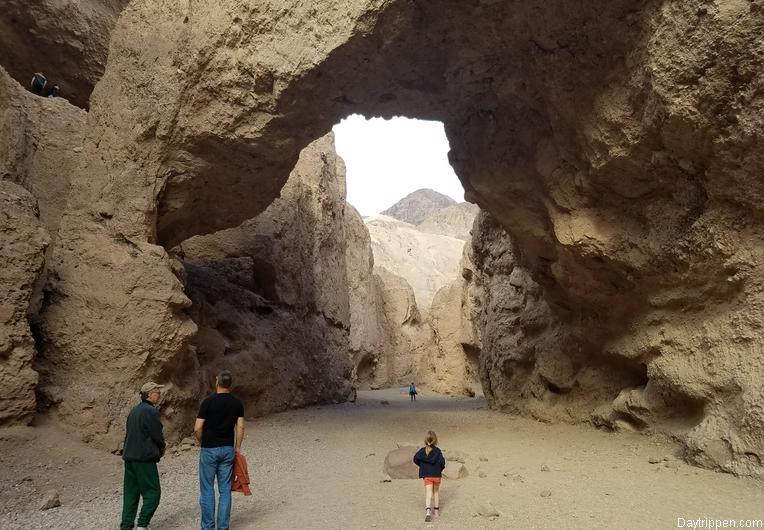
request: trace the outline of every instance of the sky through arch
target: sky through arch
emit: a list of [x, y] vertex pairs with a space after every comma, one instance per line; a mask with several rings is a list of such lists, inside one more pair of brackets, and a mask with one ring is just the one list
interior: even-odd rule
[[449, 196], [458, 202], [463, 202], [463, 189], [447, 158], [449, 147], [443, 124], [439, 122], [396, 117], [389, 120], [378, 118], [367, 119], [355, 113], [334, 126], [337, 153], [344, 159], [347, 170], [347, 201], [364, 216], [376, 214], [389, 207], [408, 194], [418, 189], [429, 188]]

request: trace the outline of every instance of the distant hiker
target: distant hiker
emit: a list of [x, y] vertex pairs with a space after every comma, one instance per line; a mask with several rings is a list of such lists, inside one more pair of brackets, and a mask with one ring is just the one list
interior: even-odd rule
[[441, 451], [437, 446], [438, 440], [436, 434], [432, 431], [428, 431], [424, 441], [425, 446], [417, 451], [412, 461], [419, 467], [419, 477], [423, 479], [426, 492], [426, 508], [425, 521], [428, 522], [432, 520], [433, 514], [436, 518], [439, 514], [439, 489], [443, 470], [446, 464], [445, 459]]
[[416, 401], [417, 390], [415, 385], [414, 382], [411, 382], [409, 388], [409, 392], [410, 400], [412, 401]]
[[200, 407], [194, 427], [194, 433], [201, 446], [199, 465], [200, 496], [199, 500], [201, 511], [201, 530], [215, 530], [215, 496], [214, 483], [216, 476], [219, 496], [217, 511], [217, 530], [228, 530], [231, 511], [231, 500], [233, 469], [236, 455], [240, 450], [244, 434], [244, 410], [242, 402], [231, 394], [232, 376], [230, 371], [222, 370], [216, 378], [216, 393], [204, 400]]
[[59, 96], [60, 89], [58, 85], [53, 85], [53, 86], [49, 88], [46, 92], [46, 97], [50, 98]]
[[47, 83], [47, 80], [43, 73], [38, 72], [33, 74], [33, 77], [31, 81], [31, 91], [36, 94], [42, 96], [44, 92], [45, 87]]
[[133, 530], [139, 502], [142, 496], [143, 502], [137, 521], [137, 530], [146, 530], [160, 502], [161, 491], [157, 463], [164, 454], [165, 444], [159, 412], [156, 407], [161, 395], [161, 386], [150, 381], [141, 387], [140, 392], [141, 402], [131, 410], [128, 416], [123, 452], [124, 469], [123, 506], [120, 530]]

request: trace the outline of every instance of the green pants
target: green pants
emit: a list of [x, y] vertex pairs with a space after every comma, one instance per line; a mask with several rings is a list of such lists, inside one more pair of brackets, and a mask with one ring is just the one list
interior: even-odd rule
[[122, 513], [121, 530], [130, 530], [134, 528], [135, 518], [141, 496], [144, 499], [137, 522], [139, 527], [147, 527], [159, 504], [161, 492], [157, 464], [152, 462], [133, 462], [125, 461], [124, 466], [123, 509]]

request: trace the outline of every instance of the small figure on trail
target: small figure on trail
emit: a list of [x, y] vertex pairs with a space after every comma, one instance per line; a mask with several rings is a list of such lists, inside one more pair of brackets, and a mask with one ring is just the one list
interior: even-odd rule
[[426, 497], [426, 505], [425, 522], [430, 522], [433, 517], [439, 517], [439, 489], [443, 470], [446, 464], [445, 459], [441, 451], [437, 446], [438, 441], [437, 436], [433, 431], [428, 431], [424, 441], [425, 446], [419, 449], [412, 460], [419, 468], [419, 477], [423, 479], [425, 487]]
[[46, 92], [46, 97], [50, 98], [59, 96], [60, 89], [58, 85], [53, 85], [53, 86], [49, 88]]
[[414, 382], [411, 382], [409, 388], [409, 392], [410, 400], [412, 401], [416, 401], [417, 390], [415, 385]]
[[44, 93], [44, 90], [47, 83], [47, 80], [43, 73], [38, 72], [33, 74], [33, 77], [30, 84], [31, 90], [34, 94], [41, 95], [41, 97]]
[[243, 403], [231, 393], [232, 375], [229, 370], [222, 370], [216, 378], [216, 393], [205, 399], [201, 404], [194, 427], [195, 438], [201, 443], [199, 467], [201, 522], [201, 530], [212, 530], [216, 529], [215, 512], [215, 492], [214, 483], [217, 476], [218, 489], [217, 530], [229, 530], [232, 500], [231, 496], [235, 462], [240, 451], [244, 434], [244, 410]]
[[164, 454], [165, 444], [159, 411], [155, 408], [161, 396], [161, 386], [150, 381], [142, 386], [140, 393], [141, 402], [131, 410], [128, 416], [123, 452], [124, 470], [123, 506], [120, 530], [130, 530], [134, 528], [136, 514], [141, 496], [143, 501], [137, 522], [137, 530], [146, 530], [160, 502], [161, 492], [157, 463]]

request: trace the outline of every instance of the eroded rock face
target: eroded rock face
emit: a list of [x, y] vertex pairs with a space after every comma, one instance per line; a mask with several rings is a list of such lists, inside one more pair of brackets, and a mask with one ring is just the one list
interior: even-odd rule
[[[762, 301], [762, 134], [764, 130], [762, 10], [756, 2], [593, 2], [583, 5], [558, 0], [505, 3], [366, 1], [289, 5], [235, 1], [181, 3], [169, 0], [133, 1], [113, 35], [108, 68], [93, 97], [83, 161], [78, 168], [55, 254], [58, 281], [46, 328], [67, 375], [71, 398], [84, 383], [85, 358], [121, 371], [119, 386], [177, 364], [187, 335], [170, 261], [158, 243], [169, 248], [192, 235], [234, 226], [264, 210], [276, 196], [303, 148], [351, 111], [388, 117], [397, 114], [444, 121], [452, 149], [450, 158], [471, 200], [488, 210], [511, 235], [516, 262], [539, 287], [538, 291], [517, 272], [515, 280], [548, 326], [534, 331], [554, 387], [592, 372], [627, 374], [622, 390], [644, 385], [648, 403], [656, 396], [679, 396], [663, 402], [702, 403], [702, 420], [686, 434], [689, 455], [700, 463], [739, 473], [760, 473], [764, 442], [764, 395], [759, 308]], [[493, 379], [490, 392], [511, 395], [526, 375], [542, 373], [526, 362]], [[64, 324], [64, 313], [85, 314], [97, 306], [106, 329], [119, 329], [103, 343], [104, 325]], [[117, 317], [126, 312], [150, 316], [151, 329]], [[153, 292], [149, 297], [129, 279], [139, 272]], [[619, 409], [632, 409], [637, 397], [623, 395]], [[105, 401], [104, 391], [91, 390], [90, 401]], [[77, 416], [84, 423], [101, 421], [86, 412]], [[90, 373], [89, 380], [99, 382], [107, 376]], [[493, 356], [484, 340], [483, 355]], [[505, 388], [502, 380], [520, 378]]]
[[36, 349], [28, 321], [35, 322], [42, 303], [45, 280], [45, 253], [50, 241], [54, 237], [66, 204], [71, 175], [76, 165], [76, 150], [81, 148], [84, 112], [62, 100], [38, 98], [27, 92], [0, 67], [0, 195], [2, 199], [0, 222], [3, 226], [0, 232], [2, 253], [0, 257], [2, 304], [0, 351], [0, 424], [30, 423], [36, 409], [35, 390], [39, 375], [34, 368]]
[[377, 309], [380, 322], [385, 334], [385, 348], [380, 352], [374, 377], [372, 388], [387, 387], [405, 385], [412, 381], [420, 381], [424, 374], [423, 365], [433, 344], [432, 329], [421, 316], [412, 288], [404, 278], [395, 274], [380, 266], [376, 266], [373, 270], [379, 299], [382, 303]]
[[479, 207], [473, 204], [462, 202], [436, 211], [427, 216], [417, 227], [421, 231], [430, 233], [443, 235], [466, 241], [470, 240], [470, 234], [475, 218], [479, 211]]
[[27, 89], [34, 72], [43, 72], [51, 83], [59, 85], [61, 96], [79, 107], [86, 108], [94, 85], [102, 75], [107, 60], [109, 38], [119, 14], [130, 0], [88, 0], [68, 1], [46, 0], [30, 2], [23, 0], [5, 0], [0, 15], [0, 64], [20, 83]]
[[479, 368], [481, 345], [480, 313], [486, 293], [474, 286], [475, 268], [471, 261], [471, 247], [466, 245], [460, 267], [460, 274], [455, 280], [438, 291], [434, 298], [428, 320], [433, 332], [434, 343], [429, 355], [426, 368], [423, 372], [426, 376], [428, 386], [434, 391], [447, 394], [477, 395], [483, 393], [480, 379]]
[[60, 219], [66, 207], [71, 177], [77, 166], [77, 159], [81, 155], [86, 113], [59, 98], [40, 98], [26, 91], [0, 67], [0, 179], [15, 182], [29, 191], [38, 201], [41, 220], [51, 234], [55, 236]]
[[192, 342], [199, 365], [197, 374], [205, 391], [212, 387], [216, 373], [223, 368], [231, 370], [235, 380], [235, 393], [243, 399], [248, 417], [315, 403], [345, 400], [351, 389], [351, 359], [349, 333], [351, 324], [346, 263], [344, 164], [334, 151], [332, 134], [314, 142], [304, 150], [281, 195], [265, 212], [235, 228], [192, 238], [182, 243], [177, 250], [184, 258], [189, 294], [193, 302], [191, 313], [200, 330]]
[[480, 213], [473, 229], [472, 253], [476, 273], [470, 277], [469, 288], [479, 302], [479, 312], [473, 313], [482, 346], [480, 374], [486, 397], [493, 406], [503, 410], [532, 415], [545, 421], [586, 421], [597, 407], [612, 402], [622, 389], [643, 386], [646, 382], [645, 367], [618, 357], [593, 356], [590, 350], [581, 346], [592, 334], [590, 323], [564, 322], [555, 314], [544, 295], [543, 289], [517, 259], [517, 250], [510, 236], [489, 214]]
[[389, 349], [389, 342], [382, 312], [383, 301], [379, 277], [374, 274], [374, 259], [369, 232], [360, 214], [350, 205], [346, 205], [346, 211], [344, 227], [347, 244], [346, 261], [350, 314], [350, 344], [355, 372], [354, 378], [359, 388], [363, 389], [383, 387], [386, 383], [386, 373], [381, 368], [380, 360]]
[[386, 216], [379, 215], [365, 218], [365, 223], [371, 237], [371, 244], [374, 255], [375, 264], [391, 272], [404, 278], [413, 289], [417, 305], [422, 313], [428, 313], [436, 292], [457, 277], [459, 270], [459, 262], [465, 241], [451, 237], [423, 232], [415, 226]]
[[8, 181], [0, 180], [0, 343], [0, 426], [30, 423], [36, 410], [35, 388], [39, 377], [33, 367], [35, 344], [27, 319], [33, 305], [34, 290], [43, 270], [45, 250], [50, 241], [49, 234], [40, 221], [36, 201], [30, 193], [20, 186]]

